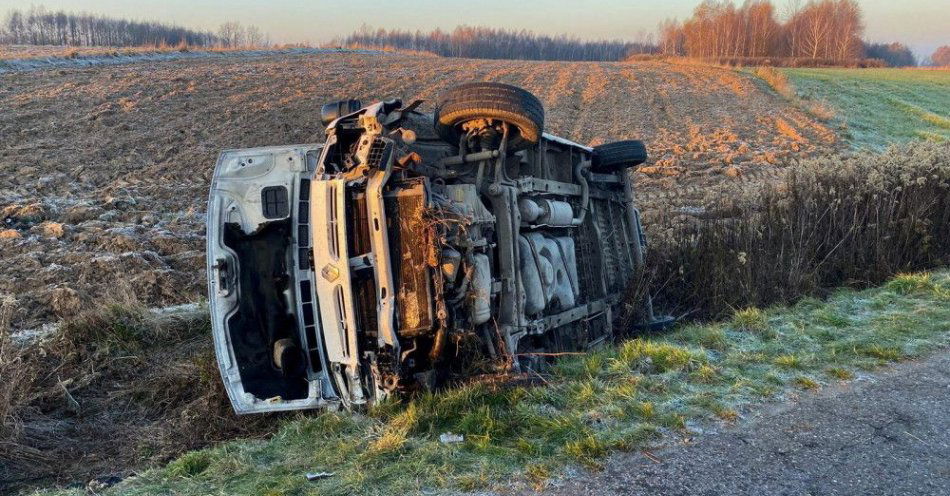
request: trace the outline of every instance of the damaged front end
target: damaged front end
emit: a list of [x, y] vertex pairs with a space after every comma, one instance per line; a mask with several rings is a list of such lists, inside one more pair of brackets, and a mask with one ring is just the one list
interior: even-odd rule
[[[346, 408], [386, 397], [399, 387], [401, 369], [411, 370], [416, 349], [402, 349], [400, 335], [439, 340], [435, 327], [446, 325], [444, 302], [437, 308], [431, 270], [437, 263], [427, 211], [429, 202], [426, 178], [394, 178], [395, 141], [384, 133], [376, 117], [395, 103], [377, 104], [335, 121], [329, 128], [326, 144], [223, 151], [216, 166], [208, 209], [208, 282], [216, 350], [223, 379], [235, 412], [244, 413], [314, 408], [341, 402]], [[397, 323], [396, 306], [402, 309]]]

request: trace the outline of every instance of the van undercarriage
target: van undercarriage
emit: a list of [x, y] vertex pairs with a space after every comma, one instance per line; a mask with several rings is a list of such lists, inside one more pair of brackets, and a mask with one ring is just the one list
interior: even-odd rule
[[[323, 107], [326, 143], [224, 151], [216, 164], [208, 211], [208, 274], [216, 351], [225, 384], [236, 412], [245, 413], [340, 405], [351, 408], [438, 385], [447, 371], [480, 355], [507, 369], [535, 368], [544, 353], [589, 349], [611, 338], [628, 284], [642, 264], [646, 246], [627, 169], [647, 159], [642, 142], [626, 141], [591, 148], [543, 133], [543, 109], [537, 98], [519, 88], [493, 83], [474, 83], [449, 90], [433, 115], [417, 112], [420, 102], [383, 101], [364, 107], [352, 99]], [[652, 321], [649, 297], [640, 303]]]

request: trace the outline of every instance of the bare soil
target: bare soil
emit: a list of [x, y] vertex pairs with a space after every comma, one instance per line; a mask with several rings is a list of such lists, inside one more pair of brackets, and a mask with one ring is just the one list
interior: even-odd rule
[[637, 173], [641, 202], [647, 209], [673, 202], [687, 206], [731, 187], [770, 178], [789, 159], [839, 148], [835, 132], [788, 103], [758, 80], [725, 68], [654, 61], [626, 63], [576, 63], [468, 60], [392, 55], [329, 54], [150, 62], [103, 67], [12, 72], [0, 75], [0, 293], [16, 297], [19, 307], [12, 321], [13, 329], [27, 329], [76, 314], [120, 287], [151, 307], [201, 300], [204, 293], [204, 212], [210, 176], [217, 153], [222, 149], [323, 141], [318, 109], [325, 102], [353, 96], [368, 101], [385, 98], [426, 99], [423, 110], [431, 110], [441, 90], [472, 79], [498, 81], [523, 86], [539, 96], [546, 106], [546, 131], [592, 146], [620, 139], [644, 139], [652, 157]]

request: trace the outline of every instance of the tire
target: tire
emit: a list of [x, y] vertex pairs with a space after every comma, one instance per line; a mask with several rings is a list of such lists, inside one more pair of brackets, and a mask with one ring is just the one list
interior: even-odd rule
[[476, 119], [494, 119], [510, 124], [507, 151], [512, 152], [532, 146], [539, 141], [543, 131], [544, 113], [543, 106], [539, 99], [529, 92], [519, 87], [499, 83], [483, 82], [475, 82], [461, 85], [448, 90], [442, 96], [434, 114], [434, 128], [441, 138], [456, 147], [464, 133], [461, 128], [463, 123]]
[[601, 145], [594, 148], [591, 170], [595, 172], [615, 172], [627, 168], [636, 166], [646, 162], [648, 157], [645, 145], [641, 140], [626, 140]]

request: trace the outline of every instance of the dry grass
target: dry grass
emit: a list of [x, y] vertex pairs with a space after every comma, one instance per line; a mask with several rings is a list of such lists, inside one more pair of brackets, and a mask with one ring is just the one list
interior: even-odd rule
[[885, 61], [877, 59], [860, 59], [838, 60], [818, 58], [796, 57], [712, 57], [700, 59], [712, 63], [736, 67], [807, 67], [811, 68], [820, 67], [876, 68], [886, 67]]
[[850, 380], [854, 378], [854, 373], [844, 368], [838, 367], [831, 367], [826, 370], [826, 374], [836, 379], [841, 380]]
[[34, 371], [25, 366], [26, 358], [12, 341], [10, 334], [10, 318], [15, 307], [15, 301], [11, 298], [5, 298], [0, 303], [0, 454], [12, 447], [20, 436], [22, 429], [20, 415], [22, 410], [29, 402], [29, 398], [33, 393]]
[[[28, 59], [33, 58], [62, 58], [71, 59], [91, 57], [112, 57], [159, 54], [178, 52], [184, 53], [191, 52], [208, 52], [215, 53], [251, 50], [273, 50], [292, 48], [287, 46], [280, 48], [268, 46], [244, 46], [236, 47], [214, 46], [196, 46], [181, 42], [176, 44], [159, 44], [128, 47], [90, 46], [48, 46], [12, 45], [0, 46], [0, 60]], [[310, 48], [308, 47], [292, 47], [296, 48]]]
[[796, 130], [796, 128], [783, 119], [779, 118], [775, 120], [776, 125], [776, 129], [779, 134], [788, 138], [797, 143], [805, 142], [805, 138]]
[[821, 121], [829, 121], [836, 117], [837, 113], [835, 108], [825, 98], [815, 101], [808, 101], [803, 103], [806, 111]]
[[657, 60], [673, 63], [693, 65], [707, 65], [723, 67], [793, 67], [797, 68], [804, 67], [810, 68], [825, 67], [872, 68], [878, 68], [885, 67], [885, 63], [877, 59], [854, 59], [842, 61], [815, 58], [779, 57], [693, 57], [658, 54], [632, 54], [623, 59], [623, 62], [629, 62]]
[[0, 333], [0, 440], [0, 481], [9, 488], [25, 482], [68, 482], [80, 478], [122, 471], [124, 467], [162, 462], [184, 451], [236, 436], [254, 436], [272, 431], [273, 416], [235, 418], [224, 392], [212, 348], [207, 312], [202, 309], [191, 314], [161, 315], [149, 311], [132, 298], [120, 298], [111, 303], [87, 311], [63, 323], [55, 334], [32, 345], [12, 345], [6, 332]]
[[425, 50], [416, 50], [400, 48], [390, 45], [376, 45], [357, 43], [350, 43], [343, 45], [329, 43], [321, 46], [321, 48], [340, 48], [350, 50], [357, 50], [378, 51], [390, 53], [397, 53], [405, 55], [428, 57], [441, 57], [436, 53]]
[[[759, 66], [752, 70], [753, 74], [771, 87], [777, 93], [785, 98], [798, 107], [807, 112], [820, 121], [829, 121], [836, 116], [836, 109], [824, 98], [816, 100], [811, 99], [807, 100], [800, 98], [793, 83], [788, 78], [785, 73], [770, 66]], [[783, 121], [779, 120], [779, 131], [787, 135], [786, 130], [781, 125]], [[786, 122], [784, 127], [791, 127]], [[792, 132], [797, 133], [792, 127]]]
[[785, 75], [779, 71], [772, 67], [763, 66], [755, 68], [754, 74], [765, 82], [774, 90], [781, 95], [789, 99], [794, 99], [795, 95], [794, 89]]
[[890, 148], [881, 154], [869, 153], [804, 160], [790, 167], [784, 181], [743, 191], [723, 191], [709, 199], [704, 211], [729, 213], [698, 218], [674, 211], [659, 214], [646, 225], [653, 233], [646, 280], [651, 281], [661, 308], [698, 317], [728, 317], [735, 308], [758, 307], [790, 302], [843, 285], [871, 286], [897, 273], [950, 264], [950, 144], [914, 143]]
[[625, 57], [621, 62], [640, 62], [649, 61], [664, 60], [669, 58], [669, 56], [658, 54], [638, 53], [634, 53]]

